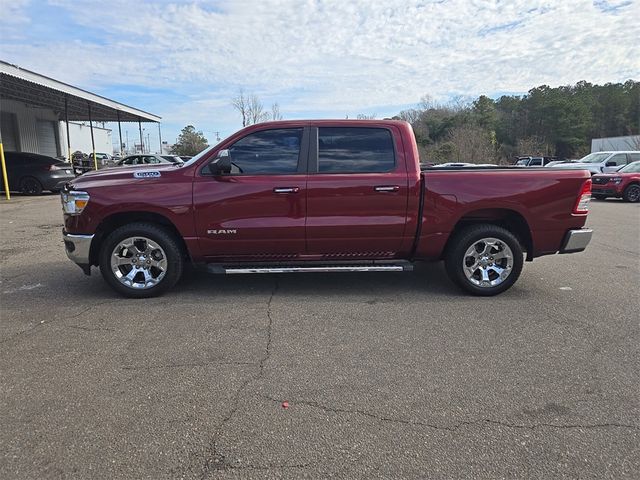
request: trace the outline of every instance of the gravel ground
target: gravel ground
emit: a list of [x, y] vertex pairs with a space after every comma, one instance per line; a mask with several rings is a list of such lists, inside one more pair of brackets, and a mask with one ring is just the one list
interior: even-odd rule
[[191, 272], [170, 294], [151, 300], [121, 299], [105, 285], [97, 270], [88, 278], [65, 257], [61, 236], [61, 212], [58, 196], [18, 197], [0, 204], [0, 478], [462, 478], [640, 478], [640, 357], [639, 352], [640, 206], [613, 200], [593, 202], [588, 224], [596, 230], [590, 247], [582, 254], [544, 257], [526, 265], [521, 279], [511, 290], [495, 298], [475, 298], [459, 293], [445, 277], [442, 265], [423, 265], [413, 273], [217, 276]]

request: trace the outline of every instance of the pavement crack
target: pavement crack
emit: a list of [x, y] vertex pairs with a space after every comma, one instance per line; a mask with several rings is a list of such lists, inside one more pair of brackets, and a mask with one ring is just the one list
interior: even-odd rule
[[94, 328], [81, 326], [79, 325], [68, 325], [65, 327], [69, 328], [78, 329], [80, 330], [93, 332], [94, 331], [100, 331], [113, 332], [117, 330], [113, 329], [104, 327], [96, 327]]
[[270, 356], [271, 352], [272, 334], [273, 320], [272, 313], [272, 303], [275, 295], [279, 287], [277, 280], [276, 280], [270, 297], [267, 304], [267, 317], [268, 321], [267, 328], [267, 339], [264, 356], [260, 359], [260, 369], [258, 378], [262, 378], [264, 372], [265, 364], [268, 360]]
[[[632, 424], [627, 424], [614, 422], [587, 424], [555, 424], [551, 423], [519, 424], [512, 423], [489, 419], [481, 419], [473, 421], [460, 421], [449, 426], [445, 425], [440, 425], [419, 421], [395, 418], [372, 413], [364, 410], [331, 407], [315, 402], [302, 400], [296, 401], [288, 400], [290, 406], [299, 405], [315, 408], [332, 413], [354, 414], [373, 419], [377, 421], [429, 428], [439, 430], [454, 432], [464, 427], [471, 426], [477, 426], [482, 427], [490, 425], [496, 425], [516, 429], [523, 429], [534, 430], [540, 428], [575, 429], [623, 428], [627, 429], [640, 430], [640, 426]], [[263, 398], [281, 404], [282, 400], [267, 396], [262, 395]]]
[[203, 367], [212, 365], [253, 366], [258, 365], [254, 362], [214, 361], [209, 361], [205, 362], [199, 362], [173, 363], [143, 366], [131, 365], [122, 366], [122, 370], [148, 370], [182, 368]]
[[[264, 377], [265, 365], [271, 354], [272, 334], [273, 325], [272, 306], [273, 300], [278, 290], [279, 286], [277, 279], [276, 279], [267, 304], [266, 314], [267, 318], [266, 337], [266, 343], [263, 356], [259, 359], [258, 370], [255, 376], [246, 379], [240, 386], [233, 397], [232, 406], [230, 410], [217, 427], [209, 448], [210, 452], [206, 459], [202, 469], [201, 479], [203, 480], [209, 477], [211, 472], [228, 469], [239, 468], [230, 463], [220, 451], [217, 439], [221, 436], [225, 426], [233, 417], [238, 410], [241, 397], [247, 387], [252, 383]], [[294, 466], [286, 468], [296, 468]]]
[[[55, 322], [55, 320], [51, 320], [45, 321], [44, 320], [34, 324], [30, 327], [23, 330], [5, 339], [0, 340], [0, 344], [4, 344], [9, 342], [23, 337], [27, 334], [35, 330], [39, 327], [49, 325]], [[60, 320], [68, 320], [77, 318], [91, 310], [99, 306], [112, 303], [115, 303], [119, 300], [108, 300], [110, 301], [99, 302], [84, 308], [79, 312], [72, 315], [65, 316]], [[78, 326], [74, 326], [77, 328], [83, 328]]]

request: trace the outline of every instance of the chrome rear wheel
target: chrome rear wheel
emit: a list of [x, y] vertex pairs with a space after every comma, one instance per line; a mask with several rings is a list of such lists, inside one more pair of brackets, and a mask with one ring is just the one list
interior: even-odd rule
[[512, 251], [505, 242], [493, 237], [480, 239], [472, 244], [467, 250], [463, 259], [463, 270], [468, 281], [477, 286], [484, 288], [497, 286], [507, 279], [513, 270], [514, 259]]
[[464, 290], [475, 295], [484, 296], [496, 295], [510, 288], [517, 280], [522, 270], [524, 259], [523, 248], [519, 240], [513, 232], [501, 226], [492, 224], [472, 224], [460, 229], [449, 241], [445, 256], [445, 264], [448, 275], [454, 283]]

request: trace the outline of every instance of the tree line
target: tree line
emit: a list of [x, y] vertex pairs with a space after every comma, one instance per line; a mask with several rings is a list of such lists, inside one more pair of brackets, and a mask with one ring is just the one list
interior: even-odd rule
[[505, 95], [495, 100], [483, 95], [472, 101], [456, 98], [445, 104], [439, 104], [426, 95], [415, 108], [402, 111], [394, 118], [408, 121], [413, 127], [423, 160], [438, 163], [456, 161], [476, 163], [487, 163], [510, 162], [517, 155], [536, 155], [555, 156], [560, 159], [580, 157], [589, 152], [592, 138], [632, 135], [640, 133], [640, 82], [629, 80], [623, 83], [608, 83], [604, 85], [596, 85], [583, 81], [571, 86], [551, 87], [544, 85], [531, 89], [526, 95], [520, 96]]
[[[408, 121], [412, 125], [423, 161], [435, 162], [511, 163], [516, 156], [534, 155], [555, 156], [559, 159], [578, 158], [589, 152], [592, 138], [634, 135], [640, 134], [640, 81], [629, 80], [623, 83], [610, 83], [598, 85], [582, 81], [574, 85], [556, 87], [538, 86], [521, 96], [505, 95], [495, 100], [482, 94], [474, 100], [457, 97], [446, 103], [438, 103], [427, 95], [414, 107], [400, 112], [392, 118]], [[266, 110], [256, 93], [247, 94], [241, 89], [230, 103], [240, 116], [243, 127], [269, 120], [283, 119], [278, 103], [272, 104], [270, 111]], [[203, 134], [189, 124], [182, 132], [173, 148], [174, 153], [180, 155], [195, 155], [209, 144]], [[358, 119], [372, 119], [376, 116], [360, 114]]]

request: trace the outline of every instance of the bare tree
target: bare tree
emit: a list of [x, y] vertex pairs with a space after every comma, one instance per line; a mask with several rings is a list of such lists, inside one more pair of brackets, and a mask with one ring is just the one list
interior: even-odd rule
[[480, 127], [472, 125], [462, 125], [452, 129], [447, 136], [448, 142], [452, 145], [455, 152], [456, 161], [479, 164], [486, 163], [496, 163], [496, 151], [491, 139], [490, 133]]
[[271, 119], [275, 121], [284, 119], [281, 113], [279, 108], [279, 104], [277, 102], [272, 104], [271, 109]]
[[236, 97], [232, 99], [232, 105], [240, 114], [242, 118], [242, 125], [243, 127], [268, 120], [270, 115], [269, 113], [264, 111], [264, 107], [256, 94], [245, 94], [243, 89], [240, 89], [239, 93]]
[[549, 155], [552, 150], [551, 146], [542, 138], [537, 136], [532, 136], [519, 139], [518, 138], [516, 148], [518, 156], [544, 156]]
[[248, 117], [248, 125], [250, 125], [263, 122], [269, 119], [269, 113], [265, 111], [262, 103], [259, 99], [256, 94], [251, 94], [247, 97], [248, 99], [247, 107]]
[[232, 99], [232, 104], [235, 109], [241, 114], [242, 118], [242, 126], [244, 127], [248, 125], [247, 122], [248, 117], [247, 108], [247, 99], [245, 96], [243, 89], [240, 89], [238, 95]]
[[420, 110], [413, 108], [409, 109], [400, 111], [398, 115], [397, 114], [398, 119], [405, 121], [413, 125], [419, 121], [422, 113]]

